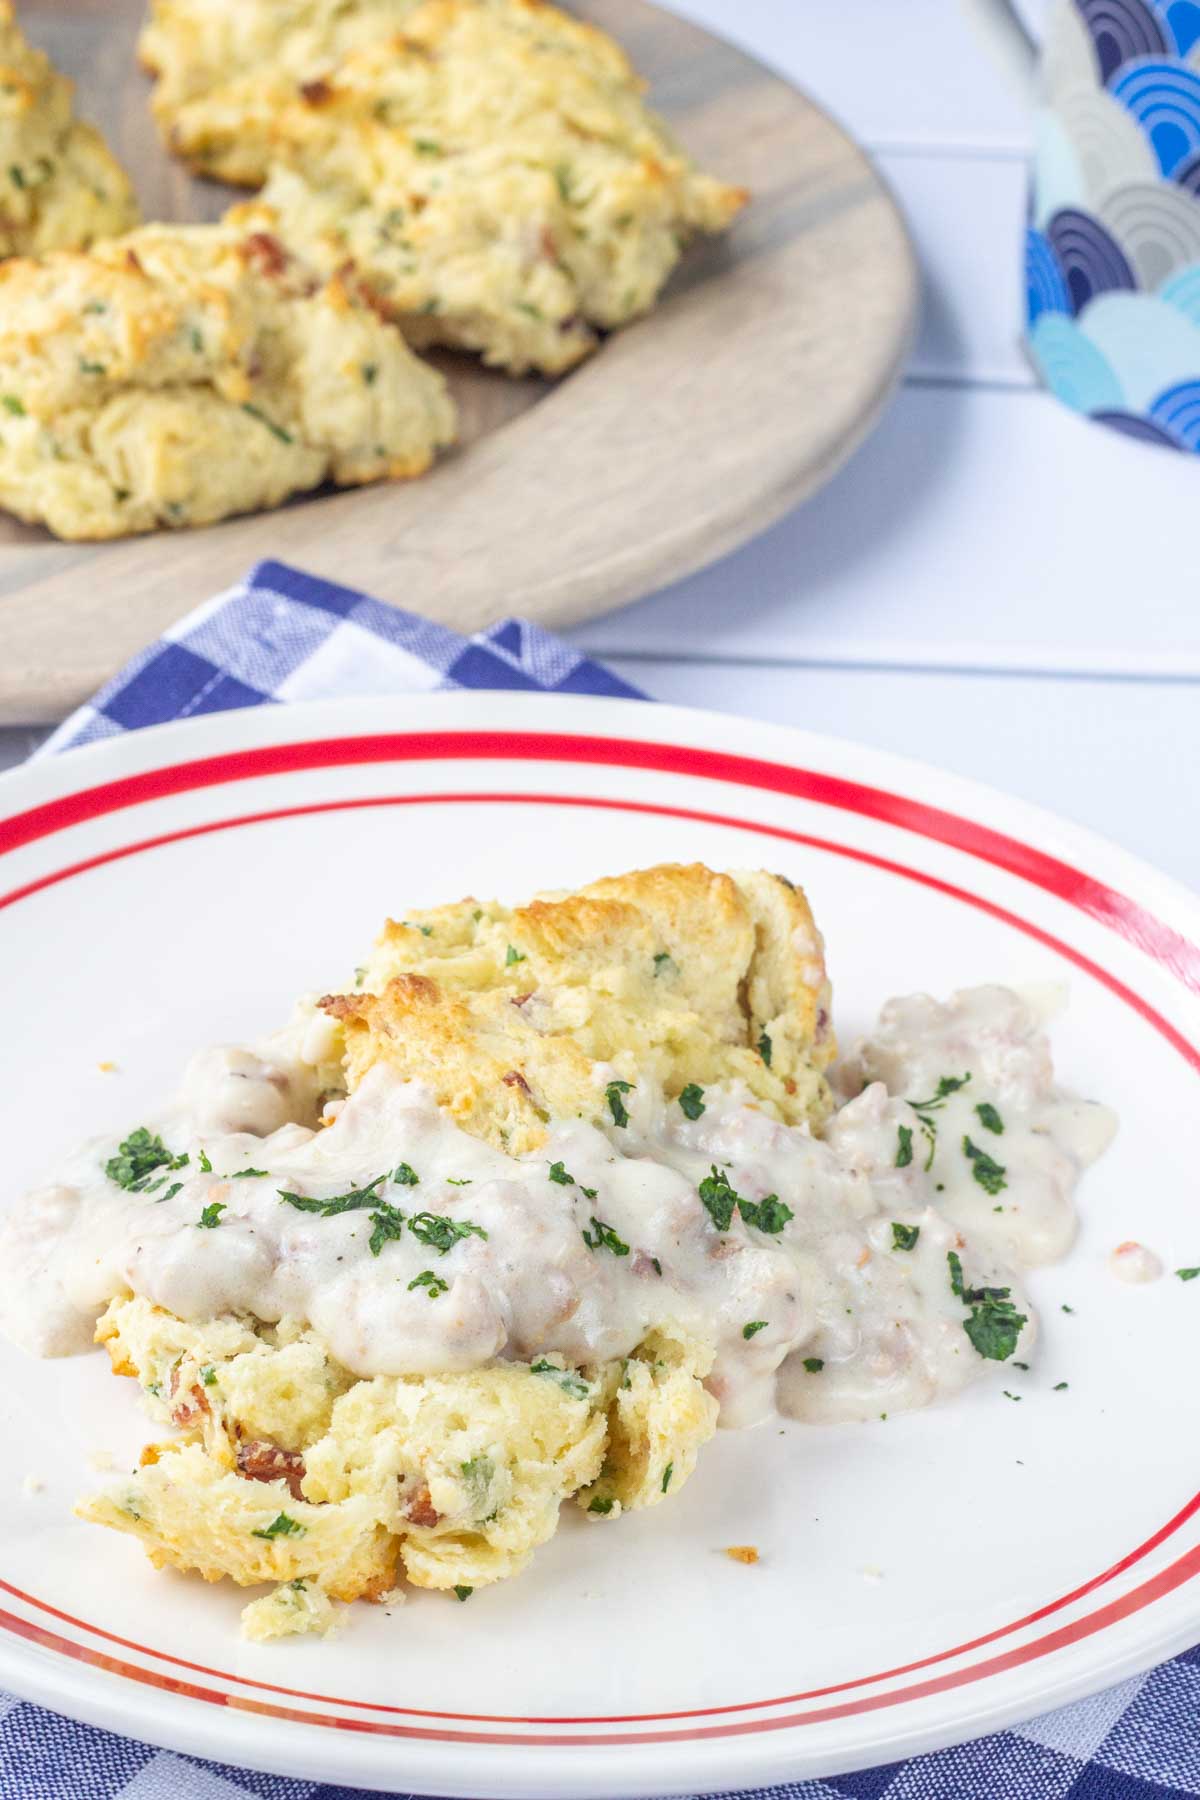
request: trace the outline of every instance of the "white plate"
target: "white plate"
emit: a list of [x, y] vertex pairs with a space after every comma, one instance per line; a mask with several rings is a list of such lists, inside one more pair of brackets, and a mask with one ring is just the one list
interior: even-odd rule
[[[139, 1119], [196, 1044], [268, 1029], [299, 991], [339, 980], [386, 912], [472, 891], [512, 896], [670, 857], [733, 866], [764, 862], [804, 882], [826, 934], [843, 1037], [865, 1024], [888, 993], [992, 980], [1069, 980], [1073, 1003], [1054, 1040], [1064, 1079], [1121, 1110], [1119, 1141], [1083, 1184], [1083, 1230], [1071, 1259], [1032, 1278], [1045, 1332], [1030, 1374], [1004, 1370], [953, 1405], [869, 1425], [819, 1429], [790, 1424], [722, 1435], [679, 1500], [600, 1534], [571, 1517], [528, 1574], [456, 1606], [420, 1593], [393, 1615], [361, 1606], [339, 1640], [252, 1648], [237, 1638], [238, 1594], [152, 1571], [137, 1546], [71, 1519], [73, 1494], [99, 1480], [87, 1456], [107, 1449], [124, 1465], [144, 1435], [131, 1392], [94, 1357], [41, 1365], [0, 1349], [0, 1683], [67, 1713], [189, 1752], [317, 1779], [442, 1795], [609, 1796], [742, 1787], [887, 1761], [1029, 1717], [1148, 1665], [1200, 1638], [1200, 1505], [1194, 1471], [1200, 1283], [1121, 1287], [1106, 1271], [1109, 1248], [1135, 1235], [1175, 1266], [1199, 1263], [1200, 906], [1117, 850], [1011, 800], [873, 751], [751, 723], [629, 702], [475, 693], [231, 713], [140, 733], [7, 776], [0, 786], [0, 981], [6, 1016], [0, 1100], [7, 1202], [47, 1171], [60, 1139]], [[732, 1541], [760, 1546], [753, 1569], [720, 1553]]]

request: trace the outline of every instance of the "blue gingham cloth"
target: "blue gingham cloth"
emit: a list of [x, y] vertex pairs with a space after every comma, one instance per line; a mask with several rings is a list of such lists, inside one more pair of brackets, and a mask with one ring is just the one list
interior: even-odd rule
[[[507, 620], [469, 638], [272, 561], [258, 565], [239, 587], [201, 606], [136, 658], [43, 745], [41, 755], [168, 720], [240, 707], [351, 694], [376, 695], [454, 688], [506, 688], [646, 698], [617, 677], [527, 621]], [[1107, 1691], [1007, 1731], [896, 1765], [747, 1793], [740, 1800], [1167, 1800], [1200, 1795], [1200, 1653], [1200, 1648]], [[358, 1790], [249, 1772], [158, 1750], [69, 1720], [0, 1692], [0, 1794], [7, 1800], [353, 1800]]]

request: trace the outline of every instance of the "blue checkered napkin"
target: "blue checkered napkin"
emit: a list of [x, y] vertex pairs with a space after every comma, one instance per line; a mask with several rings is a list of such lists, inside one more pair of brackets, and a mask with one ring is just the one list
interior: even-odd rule
[[[242, 585], [199, 608], [136, 658], [43, 745], [43, 754], [168, 720], [243, 706], [354, 694], [377, 695], [450, 688], [507, 688], [639, 697], [635, 690], [534, 625], [510, 620], [469, 638], [270, 561], [256, 567]], [[1010, 1730], [952, 1749], [877, 1769], [757, 1791], [739, 1800], [1171, 1800], [1200, 1795], [1200, 1649], [1094, 1697]], [[0, 1797], [4, 1800], [365, 1800], [358, 1790], [258, 1774], [176, 1755], [75, 1723], [0, 1692]]]
[[518, 689], [640, 698], [638, 691], [534, 624], [508, 619], [469, 638], [423, 618], [269, 560], [256, 566], [240, 585], [194, 610], [138, 655], [49, 738], [39, 754], [51, 753], [152, 724], [265, 703], [359, 695], [370, 696], [460, 688]]

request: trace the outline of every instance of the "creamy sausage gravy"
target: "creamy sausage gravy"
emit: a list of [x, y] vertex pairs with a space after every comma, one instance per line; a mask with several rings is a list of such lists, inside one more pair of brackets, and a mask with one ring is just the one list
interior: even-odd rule
[[[841, 1103], [820, 1137], [771, 1120], [734, 1087], [685, 1090], [687, 1106], [616, 1086], [599, 1070], [594, 1116], [554, 1125], [540, 1152], [515, 1160], [457, 1128], [424, 1090], [377, 1065], [349, 1098], [328, 1100], [321, 1087], [332, 1027], [313, 1013], [259, 1047], [207, 1050], [193, 1061], [176, 1104], [72, 1155], [55, 1181], [9, 1211], [0, 1232], [0, 1329], [34, 1354], [63, 1355], [88, 1346], [97, 1314], [113, 1296], [133, 1292], [195, 1322], [231, 1311], [309, 1321], [348, 1368], [361, 1375], [462, 1371], [497, 1357], [534, 1359], [550, 1351], [577, 1365], [630, 1354], [654, 1326], [681, 1325], [716, 1345], [711, 1385], [727, 1425], [749, 1424], [773, 1409], [822, 1422], [866, 1418], [930, 1404], [1015, 1354], [1027, 1358], [1037, 1328], [1018, 1271], [1063, 1256], [1074, 1237], [1073, 1187], [1116, 1129], [1112, 1113], [1057, 1088], [1036, 1001], [1000, 987], [981, 987], [941, 1004], [922, 996], [892, 1001], [837, 1074]], [[129, 1159], [129, 1128], [144, 1125], [174, 1166]]]

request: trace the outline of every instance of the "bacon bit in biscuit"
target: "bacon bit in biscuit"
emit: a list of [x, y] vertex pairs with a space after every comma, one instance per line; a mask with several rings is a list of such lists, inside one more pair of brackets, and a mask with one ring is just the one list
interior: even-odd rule
[[725, 1553], [731, 1560], [747, 1565], [757, 1564], [760, 1559], [757, 1547], [750, 1545], [733, 1545], [725, 1547]]
[[423, 1484], [409, 1498], [403, 1510], [406, 1518], [414, 1525], [427, 1528], [435, 1526], [441, 1521], [442, 1515], [433, 1507], [428, 1486]]
[[300, 1500], [304, 1498], [301, 1487], [306, 1471], [302, 1456], [264, 1440], [248, 1440], [238, 1445], [236, 1455], [238, 1473], [245, 1479], [262, 1482], [284, 1480], [293, 1499]]
[[324, 77], [300, 83], [299, 90], [301, 97], [306, 104], [316, 107], [326, 104], [333, 97], [333, 90], [329, 82]]
[[248, 234], [240, 247], [240, 254], [245, 262], [256, 267], [261, 274], [271, 277], [278, 277], [286, 268], [289, 261], [289, 254], [277, 238], [269, 232], [257, 231]]
[[532, 991], [528, 991], [511, 997], [511, 1004], [518, 1007], [523, 1007], [532, 997]]
[[795, 1095], [797, 1091], [797, 1084], [793, 1078], [787, 1077], [784, 1081], [785, 1091], [790, 1095]]
[[[185, 1396], [172, 1406], [170, 1416], [175, 1426], [184, 1427], [195, 1423], [202, 1414], [208, 1414], [211, 1408], [200, 1384], [193, 1384]], [[171, 1400], [175, 1403], [179, 1385], [180, 1371], [178, 1365], [172, 1370], [169, 1391]]]
[[532, 1092], [524, 1076], [518, 1070], [510, 1070], [502, 1078], [502, 1082], [506, 1085], [519, 1088], [528, 1098], [532, 1099]]

